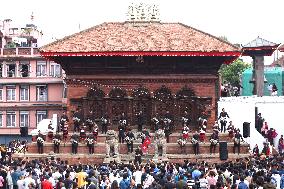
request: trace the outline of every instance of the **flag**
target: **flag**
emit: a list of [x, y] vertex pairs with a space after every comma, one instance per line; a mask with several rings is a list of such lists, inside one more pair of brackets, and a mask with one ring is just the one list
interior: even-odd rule
[[145, 146], [149, 147], [147, 146], [151, 144], [150, 138], [147, 136], [144, 141], [143, 144], [143, 145], [147, 145]]
[[144, 142], [141, 146], [141, 151], [142, 149], [143, 154], [147, 153], [148, 146], [144, 145]]

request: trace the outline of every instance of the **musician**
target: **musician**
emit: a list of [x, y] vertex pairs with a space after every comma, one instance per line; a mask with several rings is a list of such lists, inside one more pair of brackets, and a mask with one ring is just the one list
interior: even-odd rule
[[206, 143], [205, 142], [206, 134], [205, 130], [201, 129], [200, 128], [199, 136], [200, 142]]
[[233, 152], [235, 155], [235, 148], [239, 149], [238, 150], [238, 155], [240, 152], [240, 146], [241, 140], [244, 141], [244, 140], [241, 134], [240, 135], [240, 131], [238, 128], [237, 132], [234, 137], [234, 143]]
[[210, 137], [210, 144], [211, 142], [210, 147], [210, 154], [212, 154], [212, 149], [214, 154], [215, 154], [217, 143], [218, 145], [219, 139], [218, 132], [214, 131], [212, 135]]
[[66, 120], [63, 127], [63, 140], [66, 141], [68, 136], [68, 123]]
[[187, 153], [186, 152], [185, 146], [187, 141], [187, 138], [181, 137], [183, 138], [179, 138], [177, 141], [180, 147], [182, 155], [183, 154]]
[[19, 148], [18, 146], [18, 150], [21, 154], [21, 152], [25, 154], [27, 150], [27, 140], [21, 142]]
[[159, 129], [160, 125], [160, 120], [157, 112], [156, 115], [152, 118], [151, 122], [152, 121], [154, 125], [154, 131], [157, 131]]
[[166, 113], [164, 117], [164, 121], [165, 127], [169, 127], [170, 130], [172, 130], [173, 119], [173, 115], [169, 113], [171, 112], [167, 111], [166, 112]]
[[150, 137], [150, 135], [149, 131], [145, 128], [144, 128], [141, 134], [142, 141], [142, 145], [143, 144], [146, 138], [149, 137]]
[[79, 141], [78, 140], [78, 136], [77, 135], [73, 135], [70, 141], [72, 145], [72, 154], [77, 154], [78, 150], [78, 145]]
[[165, 116], [164, 117], [169, 119], [172, 120], [173, 118], [172, 113], [171, 115], [169, 111], [166, 111]]
[[219, 121], [220, 119], [221, 129], [221, 133], [223, 130], [224, 134], [226, 130], [227, 118], [230, 118], [228, 114], [225, 110], [226, 109], [222, 108], [222, 112], [220, 114], [218, 118]]
[[262, 113], [258, 113], [258, 114], [255, 121], [256, 125], [255, 123], [255, 127], [260, 134], [261, 132], [261, 128], [263, 127], [264, 119], [261, 114]]
[[10, 164], [12, 159], [13, 148], [11, 144], [12, 143], [9, 143], [7, 149], [7, 153], [8, 159]]
[[122, 124], [119, 124], [118, 128], [119, 134], [118, 133], [119, 139], [119, 143], [124, 143], [125, 134], [126, 126], [124, 123], [120, 123]]
[[[60, 119], [60, 124], [61, 128], [60, 128], [62, 132], [64, 126], [66, 122], [69, 122], [68, 116], [67, 116], [65, 111], [63, 111], [63, 112]], [[59, 128], [58, 131], [60, 131]]]
[[80, 125], [82, 121], [82, 115], [80, 111], [79, 112], [79, 108], [77, 108], [73, 116], [74, 128], [74, 132], [80, 132]]
[[84, 124], [81, 126], [80, 133], [80, 140], [83, 141], [86, 139], [86, 131], [85, 130], [86, 126]]
[[39, 154], [43, 154], [43, 148], [44, 140], [43, 136], [39, 130], [37, 137], [37, 142], [38, 152]]
[[133, 153], [133, 142], [135, 139], [135, 137], [132, 131], [130, 130], [128, 130], [128, 131], [125, 138], [126, 144], [127, 142], [128, 153]]
[[142, 128], [145, 121], [144, 120], [144, 116], [142, 111], [140, 111], [135, 115], [137, 116], [137, 120], [138, 130], [140, 132], [142, 132]]
[[193, 133], [192, 141], [194, 150], [194, 154], [197, 155], [199, 154], [199, 143], [200, 141], [199, 134], [196, 130], [194, 134]]
[[94, 144], [95, 142], [92, 136], [88, 136], [87, 140], [86, 138], [88, 149], [89, 147], [89, 154], [93, 154], [94, 152]]
[[215, 122], [212, 128], [213, 128], [213, 132], [215, 132], [219, 133], [219, 126], [218, 121], [215, 121]]
[[253, 149], [253, 155], [255, 156], [259, 156], [259, 149], [257, 143]]
[[127, 117], [123, 111], [122, 113], [119, 120], [119, 124], [122, 124], [126, 127], [128, 123], [128, 121]]
[[85, 123], [87, 127], [88, 127], [90, 132], [92, 132], [94, 124], [94, 120], [95, 122], [93, 112], [91, 109], [87, 117], [86, 116], [86, 120]]
[[189, 133], [190, 129], [189, 128], [185, 123], [183, 129], [182, 134], [182, 138], [186, 140], [189, 138]]
[[102, 129], [101, 133], [104, 134], [102, 133], [106, 134], [106, 133], [108, 129], [109, 128], [107, 128], [109, 123], [109, 119], [106, 113], [105, 115], [101, 117], [101, 121]]
[[164, 129], [165, 136], [166, 138], [166, 142], [169, 143], [169, 140], [171, 132], [170, 125], [168, 124], [167, 123]]
[[141, 164], [142, 161], [142, 157], [143, 153], [140, 146], [138, 145], [137, 149], [135, 151], [135, 158], [134, 163], [136, 164], [137, 163]]
[[236, 132], [234, 125], [233, 126], [232, 121], [230, 121], [228, 126], [227, 129], [229, 133], [229, 137], [232, 138], [234, 137], [234, 133]]
[[190, 126], [189, 125], [190, 121], [191, 121], [189, 113], [186, 111], [185, 110], [181, 119], [182, 123], [182, 125]]
[[0, 144], [0, 153], [1, 151], [0, 157], [2, 162], [5, 161], [7, 153], [7, 147], [2, 144], [1, 146]]
[[60, 145], [61, 142], [60, 137], [61, 136], [57, 135], [55, 137], [54, 135], [53, 142], [53, 146], [54, 144], [53, 149], [54, 153], [59, 153], [59, 149]]
[[93, 132], [92, 130], [93, 136], [93, 137], [96, 141], [97, 140], [98, 134], [98, 127], [96, 123], [94, 123]]

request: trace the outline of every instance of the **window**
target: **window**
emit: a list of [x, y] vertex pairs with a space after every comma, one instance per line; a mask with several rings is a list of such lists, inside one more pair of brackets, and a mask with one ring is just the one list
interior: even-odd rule
[[53, 62], [52, 62], [50, 66], [50, 76], [55, 77], [61, 77], [61, 69], [60, 65]]
[[0, 112], [0, 127], [3, 127], [3, 114], [4, 113]]
[[29, 127], [29, 111], [20, 111], [20, 127]]
[[7, 123], [7, 127], [16, 127], [16, 114], [13, 110], [13, 112], [7, 112], [6, 115], [7, 116], [6, 119]]
[[7, 64], [7, 77], [13, 77], [17, 76], [14, 74], [16, 74], [15, 70], [16, 72], [16, 64]]
[[0, 88], [0, 101], [3, 101], [3, 90], [1, 85]]
[[44, 119], [48, 118], [47, 117], [47, 111], [37, 111], [36, 116], [37, 120], [37, 124]]
[[37, 61], [37, 76], [46, 76], [46, 61]]
[[21, 61], [19, 67], [19, 73], [20, 77], [29, 77], [29, 62], [27, 61]]
[[15, 101], [16, 99], [16, 86], [7, 86], [6, 89], [6, 100], [9, 101]]
[[47, 86], [37, 86], [37, 101], [47, 101]]
[[28, 101], [29, 99], [29, 86], [20, 86], [20, 101]]
[[1, 62], [0, 67], [0, 77], [3, 77], [2, 72], [3, 68], [3, 64]]
[[64, 81], [63, 88], [63, 98], [67, 98], [67, 85]]

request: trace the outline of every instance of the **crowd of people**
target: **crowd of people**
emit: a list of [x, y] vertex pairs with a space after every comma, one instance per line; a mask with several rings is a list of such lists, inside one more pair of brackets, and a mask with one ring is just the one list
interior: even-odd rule
[[12, 154], [17, 153], [25, 153], [27, 150], [27, 145], [28, 141], [26, 140], [22, 140], [16, 139], [11, 141], [7, 144], [8, 145], [2, 144], [0, 146], [0, 159], [1, 161], [5, 161], [6, 159], [10, 159], [12, 158]]
[[141, 164], [132, 162], [126, 164], [113, 162], [106, 164], [83, 164], [79, 163], [72, 165], [67, 162], [52, 158], [48, 159], [41, 159], [29, 160], [28, 158], [22, 159], [14, 159], [10, 162], [6, 161], [2, 161], [0, 167], [0, 188], [11, 189], [73, 189], [135, 189], [175, 189], [173, 188], [182, 189], [190, 188], [199, 189], [278, 189], [284, 189], [284, 160], [283, 156], [268, 156], [263, 155], [259, 156], [255, 156], [222, 163], [210, 163], [202, 161], [198, 161], [190, 162], [186, 160], [182, 163], [158, 162], [156, 163], [150, 160]]

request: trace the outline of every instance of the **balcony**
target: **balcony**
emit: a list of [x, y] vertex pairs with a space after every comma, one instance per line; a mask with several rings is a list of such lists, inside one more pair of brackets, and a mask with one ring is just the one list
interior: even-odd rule
[[1, 49], [0, 57], [9, 57], [14, 56], [25, 57], [36, 56], [40, 56], [39, 50], [38, 48], [28, 47], [17, 47], [15, 48], [1, 48], [0, 51]]

